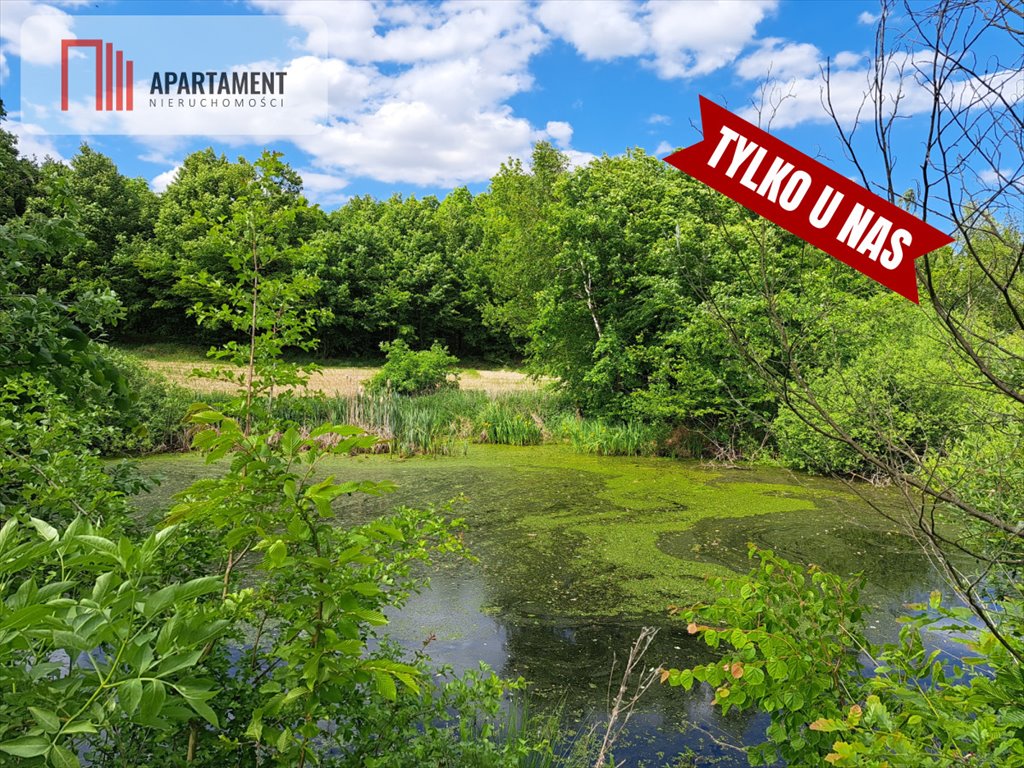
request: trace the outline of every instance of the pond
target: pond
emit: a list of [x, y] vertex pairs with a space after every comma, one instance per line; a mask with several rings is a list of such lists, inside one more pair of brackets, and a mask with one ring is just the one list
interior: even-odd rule
[[[872, 640], [894, 639], [904, 603], [919, 601], [943, 582], [916, 544], [870, 507], [894, 503], [887, 492], [772, 468], [722, 469], [669, 459], [584, 456], [564, 446], [523, 447], [471, 445], [464, 456], [398, 460], [383, 455], [332, 459], [327, 470], [343, 479], [392, 480], [399, 486], [394, 493], [379, 497], [360, 495], [338, 500], [339, 522], [358, 522], [400, 505], [442, 504], [460, 496], [455, 513], [466, 520], [466, 542], [478, 561], [443, 562], [430, 569], [431, 586], [391, 618], [391, 637], [412, 649], [428, 641], [433, 661], [464, 670], [485, 662], [504, 676], [527, 678], [539, 698], [562, 708], [570, 726], [583, 728], [600, 721], [619, 682], [612, 663], [621, 663], [642, 625], [659, 626], [659, 633], [646, 658], [647, 665], [685, 666], [709, 659], [706, 648], [667, 613], [669, 607], [713, 598], [707, 579], [748, 570], [747, 541], [772, 549], [789, 560], [816, 564], [842, 575], [864, 572]], [[688, 748], [700, 755], [698, 764], [747, 765], [744, 755], [720, 744], [759, 741], [764, 718], [740, 715], [718, 716], [711, 708], [712, 692], [655, 686], [644, 698], [614, 756], [626, 765], [663, 766]], [[166, 509], [169, 497], [197, 477], [214, 472], [197, 456], [153, 457], [142, 462], [144, 471], [162, 478], [162, 484], [140, 502], [151, 511]]]

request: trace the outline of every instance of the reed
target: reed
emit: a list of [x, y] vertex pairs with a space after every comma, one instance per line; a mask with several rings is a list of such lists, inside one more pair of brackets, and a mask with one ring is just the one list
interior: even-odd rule
[[522, 411], [513, 404], [496, 400], [488, 403], [480, 417], [480, 434], [481, 442], [518, 446], [535, 445], [543, 443], [542, 421], [536, 413]]
[[[569, 409], [557, 395], [543, 392], [515, 392], [490, 395], [483, 391], [450, 390], [422, 396], [360, 393], [348, 396], [305, 395], [283, 395], [266, 404], [266, 417], [276, 423], [288, 422], [305, 429], [312, 429], [324, 423], [345, 423], [357, 426], [382, 439], [378, 450], [404, 456], [420, 454], [437, 455], [464, 454], [470, 442], [521, 446], [567, 442], [579, 453], [612, 456], [644, 456], [672, 450], [672, 440], [664, 428], [634, 420], [620, 422], [583, 418]], [[166, 424], [161, 427], [167, 430], [165, 445], [188, 446], [188, 435], [183, 425]], [[205, 392], [195, 394], [195, 398], [215, 405], [230, 399], [226, 394]]]
[[663, 438], [662, 428], [634, 420], [621, 423], [614, 423], [601, 420], [577, 419], [570, 422], [563, 422], [562, 426], [568, 434], [569, 441], [576, 451], [582, 453], [612, 456], [644, 456], [656, 454]]

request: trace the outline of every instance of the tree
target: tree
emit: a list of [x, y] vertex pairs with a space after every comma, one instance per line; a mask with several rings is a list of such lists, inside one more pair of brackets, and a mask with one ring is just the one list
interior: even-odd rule
[[533, 149], [531, 172], [527, 172], [520, 160], [510, 159], [491, 180], [489, 191], [478, 199], [481, 211], [482, 241], [478, 257], [483, 272], [487, 277], [490, 294], [482, 306], [484, 321], [491, 327], [505, 330], [520, 348], [530, 336], [530, 327], [537, 310], [536, 296], [554, 275], [555, 235], [551, 228], [550, 207], [556, 198], [556, 184], [568, 167], [568, 159], [548, 142], [538, 142]]
[[[208, 149], [188, 155], [174, 180], [162, 195], [153, 239], [138, 250], [134, 258], [140, 272], [152, 285], [154, 300], [149, 333], [161, 328], [186, 337], [195, 334], [194, 325], [187, 318], [187, 310], [198, 300], [205, 298], [202, 293], [196, 293], [195, 275], [206, 274], [214, 278], [229, 278], [232, 270], [213, 225], [230, 220], [237, 212], [240, 199], [258, 182], [261, 172], [256, 165], [241, 158], [235, 163]], [[274, 235], [278, 243], [293, 248], [310, 238], [323, 222], [323, 212], [308, 205], [301, 193], [301, 177], [286, 164], [280, 163], [272, 184], [266, 184], [263, 190], [268, 196], [262, 203], [270, 214], [283, 209], [292, 211], [283, 229]], [[277, 262], [275, 269], [288, 270], [298, 266], [293, 259]], [[217, 339], [216, 334], [208, 334], [205, 339]]]
[[280, 160], [280, 153], [265, 151], [252, 167], [252, 175], [218, 219], [208, 220], [194, 214], [192, 222], [208, 226], [202, 241], [207, 252], [219, 254], [212, 264], [217, 272], [202, 268], [192, 274], [181, 274], [177, 284], [181, 293], [195, 299], [189, 310], [200, 326], [228, 330], [245, 340], [229, 340], [219, 349], [211, 350], [210, 357], [230, 364], [205, 374], [239, 384], [245, 396], [232, 413], [241, 419], [246, 436], [250, 432], [259, 398], [265, 397], [269, 404], [276, 390], [305, 382], [301, 368], [281, 361], [285, 348], [309, 349], [315, 342], [310, 339], [311, 332], [325, 313], [309, 306], [319, 284], [316, 278], [302, 269], [304, 250], [292, 242], [296, 221], [305, 211], [305, 200], [291, 193], [292, 170]]
[[[113, 290], [126, 310], [126, 325], [136, 325], [154, 299], [127, 254], [151, 236], [157, 213], [157, 198], [143, 179], [123, 177], [111, 159], [83, 144], [69, 165], [50, 161], [42, 165], [40, 182], [51, 194], [37, 195], [29, 205], [28, 213], [48, 217], [57, 215], [64, 204], [57, 195], [70, 195], [75, 201], [78, 226], [82, 239], [74, 246], [33, 265], [36, 284], [60, 296]], [[54, 184], [59, 179], [66, 183]]]
[[[17, 147], [18, 140], [14, 134], [0, 128], [0, 224], [24, 213], [38, 182], [39, 170], [37, 165], [32, 159], [20, 156]], [[7, 115], [2, 99], [0, 99], [0, 125], [5, 121]]]
[[[823, 99], [863, 185], [956, 235], [954, 246], [923, 256], [915, 266], [927, 300], [919, 309], [864, 283], [860, 303], [830, 300], [851, 295], [826, 283], [820, 303], [799, 308], [811, 261], [825, 256], [805, 247], [797, 260], [783, 257], [786, 235], [765, 222], [751, 221], [743, 237], [730, 240], [730, 256], [743, 266], [763, 305], [769, 344], [755, 343], [732, 310], [730, 292], [702, 279], [702, 296], [740, 354], [785, 408], [778, 425], [822, 468], [861, 474], [893, 484], [903, 505], [876, 509], [903, 524], [943, 568], [951, 587], [969, 609], [943, 609], [939, 592], [909, 620], [897, 644], [880, 650], [854, 641], [850, 632], [843, 641], [881, 663], [867, 682], [835, 687], [813, 711], [775, 695], [788, 676], [770, 671], [790, 654], [820, 660], [818, 638], [784, 649], [771, 644], [800, 637], [785, 627], [821, 618], [815, 595], [832, 578], [762, 557], [763, 567], [716, 605], [690, 613], [691, 629], [712, 644], [729, 643], [722, 675], [705, 669], [699, 678], [718, 686], [717, 703], [754, 704], [773, 713], [769, 739], [807, 752], [798, 760], [846, 765], [1024, 764], [1020, 719], [1005, 716], [1024, 696], [1024, 588], [1018, 578], [1024, 555], [1024, 246], [1021, 213], [1024, 209], [1024, 122], [1013, 86], [1024, 64], [1024, 15], [1005, 0], [980, 3], [943, 0], [934, 5], [884, 3], [879, 19], [870, 85], [851, 123], [845, 106], [833, 102], [829, 67], [823, 73]], [[976, 655], [947, 668], [925, 649], [923, 630], [967, 631], [967, 648]], [[918, 179], [903, 193], [907, 157], [895, 155], [896, 132], [912, 131], [922, 154], [909, 162]], [[763, 663], [775, 682], [767, 689], [746, 674]], [[826, 684], [829, 669], [813, 666], [802, 686]], [[691, 685], [696, 669], [676, 674], [674, 682]], [[786, 598], [786, 582], [803, 590], [810, 579], [814, 588]], [[908, 114], [914, 104], [930, 105], [924, 117]], [[844, 621], [857, 619], [851, 610], [837, 614]], [[685, 264], [700, 275], [698, 260]]]

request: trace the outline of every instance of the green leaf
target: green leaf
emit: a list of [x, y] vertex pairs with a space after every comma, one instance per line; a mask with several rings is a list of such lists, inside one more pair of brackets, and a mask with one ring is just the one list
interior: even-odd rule
[[77, 652], [90, 650], [95, 645], [76, 633], [63, 630], [55, 630], [52, 635], [54, 644], [58, 647]]
[[83, 733], [95, 734], [100, 732], [98, 729], [93, 723], [84, 721], [83, 722], [73, 723], [64, 727], [63, 732], [64, 735], [69, 735]]
[[52, 614], [55, 609], [53, 606], [43, 605], [30, 605], [12, 612], [0, 622], [0, 630], [22, 629], [28, 626], [39, 623], [42, 619]]
[[813, 722], [808, 726], [810, 730], [815, 731], [825, 732], [844, 731], [849, 729], [846, 724], [838, 720], [823, 718], [819, 718]]
[[391, 675], [385, 672], [375, 671], [374, 678], [377, 690], [382, 695], [389, 701], [395, 701], [397, 697], [397, 690], [393, 679]]
[[133, 716], [138, 709], [142, 695], [142, 682], [138, 679], [132, 679], [125, 682], [119, 686], [118, 697], [122, 707], [129, 716]]
[[0, 751], [19, 757], [26, 758], [40, 756], [46, 754], [50, 747], [50, 743], [48, 739], [40, 734], [36, 736], [27, 736], [0, 743]]
[[282, 566], [286, 560], [287, 556], [287, 546], [285, 542], [279, 539], [267, 550], [267, 560], [270, 567], [275, 568]]
[[52, 711], [30, 706], [28, 708], [33, 717], [45, 733], [52, 734], [60, 731], [60, 720], [56, 713]]
[[32, 517], [29, 522], [46, 541], [51, 542], [56, 541], [59, 537], [58, 531], [52, 526], [46, 522], [40, 519]]
[[788, 678], [789, 672], [787, 663], [783, 659], [774, 658], [767, 661], [766, 666], [768, 673], [775, 681], [782, 681]]
[[213, 709], [202, 699], [186, 696], [184, 696], [185, 699], [195, 712], [205, 719], [209, 723], [215, 727], [219, 727], [217, 716]]
[[165, 657], [160, 661], [154, 676], [163, 677], [180, 670], [195, 665], [203, 654], [202, 648], [186, 653], [180, 653]]
[[217, 577], [211, 576], [198, 578], [182, 584], [175, 584], [165, 587], [150, 595], [143, 604], [142, 611], [143, 615], [150, 618], [174, 603], [185, 602], [216, 591], [221, 587], [221, 580]]
[[76, 755], [68, 749], [58, 744], [54, 744], [49, 754], [49, 760], [51, 765], [55, 768], [80, 768], [80, 763]]
[[152, 681], [144, 684], [140, 705], [140, 720], [145, 723], [153, 722], [160, 714], [166, 699], [166, 693], [164, 685], [161, 681]]

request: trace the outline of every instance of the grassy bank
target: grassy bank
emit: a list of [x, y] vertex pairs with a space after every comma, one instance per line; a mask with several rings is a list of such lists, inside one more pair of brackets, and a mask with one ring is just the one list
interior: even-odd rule
[[[262, 404], [272, 420], [291, 422], [308, 431], [327, 422], [353, 424], [381, 438], [380, 451], [405, 456], [417, 454], [455, 455], [464, 453], [470, 443], [522, 446], [567, 443], [580, 453], [603, 455], [654, 455], [665, 448], [668, 430], [636, 421], [621, 423], [583, 417], [547, 382], [530, 377], [521, 371], [460, 369], [460, 388], [419, 396], [366, 393], [361, 385], [378, 370], [372, 366], [323, 366], [301, 393], [283, 393]], [[211, 364], [194, 349], [173, 345], [148, 345], [120, 355], [134, 362], [137, 389], [146, 390], [145, 407], [140, 411], [145, 437], [137, 452], [186, 451], [191, 440], [190, 428], [180, 420], [194, 402], [227, 403], [234, 385], [190, 375], [197, 368], [208, 368]]]

